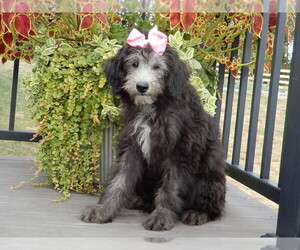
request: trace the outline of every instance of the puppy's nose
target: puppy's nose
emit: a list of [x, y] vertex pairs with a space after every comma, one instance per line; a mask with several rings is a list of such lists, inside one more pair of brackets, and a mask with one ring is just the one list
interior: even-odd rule
[[137, 81], [136, 88], [139, 92], [143, 94], [144, 93], [149, 89], [149, 85], [148, 82], [142, 81], [138, 82]]

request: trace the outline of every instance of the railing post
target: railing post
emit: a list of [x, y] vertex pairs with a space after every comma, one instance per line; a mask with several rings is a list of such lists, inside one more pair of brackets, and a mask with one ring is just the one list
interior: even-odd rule
[[16, 103], [17, 99], [17, 91], [19, 72], [19, 59], [16, 59], [14, 62], [13, 78], [12, 82], [11, 99], [10, 111], [9, 126], [9, 130], [12, 131], [14, 130], [15, 124]]
[[[239, 90], [238, 101], [237, 112], [235, 126], [234, 142], [233, 147], [232, 160], [232, 164], [235, 165], [239, 165], [241, 148], [242, 143], [243, 129], [244, 120], [245, 112], [245, 108], [247, 92], [248, 81], [249, 71], [249, 66], [244, 66], [241, 68], [240, 79]], [[251, 55], [252, 38], [252, 34], [248, 31], [246, 33], [244, 44], [243, 54], [242, 59], [242, 63], [249, 63]]]
[[216, 113], [214, 117], [215, 120], [219, 125], [220, 121], [221, 113], [221, 109], [223, 94], [224, 83], [225, 73], [225, 65], [223, 64], [219, 64], [218, 77], [218, 85], [219, 97], [216, 101]]
[[[233, 103], [234, 96], [235, 78], [232, 76], [231, 71], [229, 71], [227, 88], [226, 101], [225, 111], [223, 128], [222, 137], [222, 142], [224, 153], [225, 158], [227, 158], [229, 142], [230, 138], [230, 131], [232, 115]], [[237, 38], [236, 36], [232, 44], [232, 48], [237, 48], [239, 44], [239, 35]], [[238, 57], [238, 50], [235, 50], [231, 52], [231, 61], [234, 59]]]
[[[262, 84], [265, 56], [267, 38], [268, 30], [269, 13], [264, 11], [263, 16], [263, 25], [260, 39], [259, 39], [256, 59], [256, 63], [253, 86], [251, 106], [249, 127], [248, 134], [247, 148], [245, 170], [248, 171], [253, 171], [254, 162], [255, 154], [257, 133], [260, 103]], [[265, 3], [269, 1], [264, 1]]]
[[281, 188], [279, 206], [277, 229], [277, 235], [281, 237], [300, 237], [300, 107], [300, 72], [299, 68], [300, 62], [300, 13], [297, 13], [296, 22], [296, 27], [294, 37], [293, 57], [292, 58], [288, 97], [286, 115], [284, 135], [282, 153], [279, 184]]
[[[261, 168], [260, 175], [261, 179], [269, 179], [272, 151], [274, 133], [276, 113], [279, 87], [281, 64], [282, 66], [283, 47], [285, 36], [286, 13], [282, 12], [277, 12], [277, 18], [275, 35], [274, 44], [273, 46], [274, 50], [272, 58], [272, 66], [268, 96], [267, 113], [266, 117], [264, 137]], [[280, 3], [286, 2], [285, 0], [281, 0]]]

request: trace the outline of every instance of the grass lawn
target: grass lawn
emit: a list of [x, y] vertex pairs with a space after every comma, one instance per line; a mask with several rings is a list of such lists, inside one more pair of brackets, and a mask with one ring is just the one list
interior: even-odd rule
[[[9, 118], [10, 106], [11, 88], [13, 73], [13, 62], [8, 62], [5, 64], [0, 64], [0, 125], [0, 129], [8, 130]], [[28, 102], [25, 98], [25, 92], [22, 86], [21, 81], [22, 77], [26, 72], [30, 71], [32, 66], [24, 62], [20, 62], [20, 69], [18, 89], [17, 98], [16, 115], [15, 126], [15, 130], [28, 131], [36, 131], [36, 124], [32, 120], [27, 109], [27, 104]], [[24, 142], [6, 141], [1, 140], [0, 143], [0, 156], [18, 156], [33, 157], [38, 150], [39, 146], [37, 143]]]

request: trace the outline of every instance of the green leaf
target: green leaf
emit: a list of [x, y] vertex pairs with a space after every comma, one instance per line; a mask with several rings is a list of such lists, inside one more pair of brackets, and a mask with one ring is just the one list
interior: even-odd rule
[[121, 109], [117, 107], [104, 104], [102, 104], [103, 110], [102, 108], [101, 115], [101, 116], [106, 117], [104, 116], [108, 116], [111, 121], [114, 121], [118, 116], [119, 118], [120, 112], [121, 114]]
[[202, 67], [201, 63], [196, 60], [197, 59], [192, 58], [190, 61], [190, 63], [192, 67], [193, 68], [197, 70], [203, 69], [202, 68]]
[[188, 59], [192, 59], [194, 56], [194, 49], [190, 47], [189, 47], [186, 52], [186, 58]]
[[102, 89], [104, 86], [106, 82], [106, 78], [102, 77], [101, 79], [100, 77], [99, 86], [98, 84], [99, 89]]
[[177, 52], [180, 58], [181, 59], [185, 61], [187, 60], [187, 56], [185, 52], [181, 50], [178, 50]]
[[55, 39], [51, 38], [49, 40], [48, 38], [47, 44], [52, 47], [56, 47], [56, 43]]
[[66, 43], [61, 43], [59, 47], [59, 49], [64, 50], [70, 49], [69, 50], [73, 48], [68, 44]]
[[54, 48], [47, 48], [43, 50], [42, 53], [42, 58], [44, 56], [48, 56], [53, 54], [55, 50]]

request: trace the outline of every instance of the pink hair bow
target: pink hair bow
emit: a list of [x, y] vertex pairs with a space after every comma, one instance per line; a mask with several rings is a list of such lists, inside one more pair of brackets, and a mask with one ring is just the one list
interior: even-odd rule
[[156, 26], [149, 31], [148, 35], [148, 39], [146, 39], [144, 34], [140, 33], [137, 29], [133, 29], [130, 33], [127, 40], [127, 44], [128, 44], [133, 47], [140, 47], [144, 48], [149, 44], [156, 53], [162, 56], [166, 48], [167, 42], [167, 36], [161, 32], [157, 30]]

